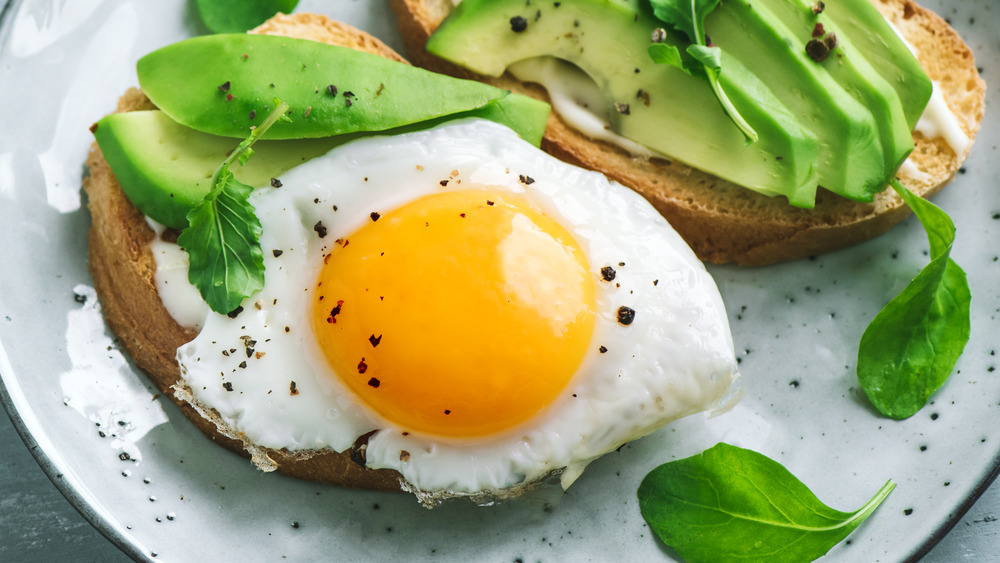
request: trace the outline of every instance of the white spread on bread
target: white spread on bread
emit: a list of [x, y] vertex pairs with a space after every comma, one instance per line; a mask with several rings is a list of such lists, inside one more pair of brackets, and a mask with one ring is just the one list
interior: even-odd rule
[[165, 307], [173, 319], [182, 326], [200, 330], [209, 311], [208, 307], [195, 288], [188, 280], [188, 254], [175, 243], [162, 240], [161, 236], [165, 230], [164, 226], [146, 217], [146, 222], [153, 230], [155, 235], [150, 245], [151, 251], [156, 261], [156, 268], [154, 279], [158, 293]]

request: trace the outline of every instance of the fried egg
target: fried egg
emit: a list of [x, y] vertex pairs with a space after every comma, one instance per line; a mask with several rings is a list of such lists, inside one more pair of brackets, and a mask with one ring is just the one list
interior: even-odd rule
[[200, 299], [176, 290], [184, 262], [159, 251], [158, 279], [166, 307], [178, 318], [200, 319], [200, 335], [177, 351], [183, 377], [200, 409], [214, 409], [226, 426], [257, 446], [294, 451], [345, 450], [365, 436], [367, 466], [398, 470], [409, 489], [422, 494], [470, 495], [519, 487], [559, 471], [567, 487], [592, 460], [677, 418], [723, 405], [738, 374], [726, 314], [715, 282], [674, 230], [641, 196], [599, 174], [565, 164], [519, 139], [511, 130], [491, 122], [473, 119], [446, 123], [425, 131], [355, 140], [286, 173], [275, 185], [258, 188], [250, 198], [264, 229], [260, 240], [266, 268], [264, 289], [245, 300], [238, 314], [182, 313]]

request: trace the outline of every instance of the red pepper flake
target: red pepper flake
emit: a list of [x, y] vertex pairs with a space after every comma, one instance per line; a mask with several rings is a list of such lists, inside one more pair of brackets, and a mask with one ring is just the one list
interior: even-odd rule
[[466, 213], [460, 213], [460, 217], [462, 218], [466, 218]]
[[227, 94], [226, 99], [228, 101], [232, 101], [235, 97], [230, 93], [231, 94]]
[[616, 110], [623, 115], [630, 115], [630, 106], [626, 103], [616, 102], [615, 105]]
[[599, 347], [599, 352], [603, 354], [607, 352], [608, 351], [607, 347], [606, 347], [602, 345], [602, 346]]
[[814, 27], [812, 33], [812, 37], [815, 38], [821, 37], [826, 34], [824, 26], [821, 22], [817, 22]]
[[332, 308], [327, 320], [328, 324], [336, 324], [336, 316], [340, 314], [342, 310], [342, 306], [344, 302], [343, 300], [338, 300], [336, 306]]
[[230, 81], [226, 81], [226, 82], [218, 86], [218, 89], [222, 92], [227, 92], [229, 91], [231, 87], [231, 83]]
[[375, 94], [375, 97], [379, 97], [382, 92], [383, 92], [384, 88], [385, 88], [384, 83], [380, 83], [380, 85]]
[[[380, 382], [377, 378], [373, 377], [367, 382], [369, 386], [376, 389], [380, 386]], [[364, 373], [364, 372], [360, 370], [359, 366], [359, 371], [360, 373]]]
[[601, 275], [604, 280], [609, 282], [614, 280], [616, 276], [616, 272], [611, 266], [606, 266], [601, 269]]
[[515, 16], [509, 19], [512, 32], [519, 33], [524, 32], [527, 28], [528, 22], [524, 17], [520, 16]]
[[256, 358], [254, 359], [261, 359], [265, 354], [265, 352], [256, 352], [254, 357]]
[[326, 227], [322, 223], [322, 221], [318, 221], [314, 226], [314, 231], [318, 233], [319, 238], [324, 238], [328, 232]]
[[299, 392], [297, 388], [297, 385], [295, 381], [290, 381], [289, 389], [291, 397], [299, 394]]
[[244, 310], [242, 306], [237, 306], [237, 308], [227, 314], [228, 318], [234, 319]]
[[535, 181], [534, 179], [529, 176], [523, 175], [519, 175], [519, 180], [522, 184], [526, 185], [530, 185], [534, 183]]
[[241, 55], [241, 57], [243, 60], [247, 60], [249, 57], [249, 55], [245, 53]]
[[276, 258], [280, 257], [283, 253], [283, 251], [279, 249], [275, 249], [272, 251], [272, 255]]
[[377, 212], [370, 212], [370, 217], [373, 222], [377, 221], [380, 217], [381, 215]]
[[271, 177], [270, 182], [271, 187], [275, 188], [279, 188], [283, 186], [282, 182], [279, 179]]
[[631, 308], [624, 306], [620, 306], [617, 312], [618, 322], [623, 325], [630, 325], [634, 321], [635, 315], [635, 311]]
[[231, 392], [233, 391], [233, 385], [232, 383], [227, 381], [223, 383], [223, 386], [226, 391]]
[[378, 346], [381, 340], [382, 336], [382, 335], [377, 336], [377, 338], [373, 333], [368, 339], [370, 343], [373, 348]]
[[825, 8], [825, 4], [821, 1], [816, 1], [812, 6], [812, 14], [817, 15], [823, 12]]
[[358, 372], [359, 374], [363, 374], [367, 371], [368, 367], [368, 366], [365, 361], [365, 360], [364, 356], [359, 363], [357, 367]]

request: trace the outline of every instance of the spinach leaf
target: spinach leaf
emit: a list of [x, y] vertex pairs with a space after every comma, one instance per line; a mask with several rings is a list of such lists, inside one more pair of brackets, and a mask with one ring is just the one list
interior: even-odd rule
[[684, 61], [678, 48], [668, 44], [654, 43], [648, 49], [648, 53], [654, 62], [674, 66], [692, 75], [700, 75], [706, 78], [723, 108], [727, 114], [744, 135], [749, 143], [758, 140], [758, 134], [739, 112], [726, 93], [719, 81], [719, 75], [722, 71], [721, 58], [721, 48], [709, 45], [704, 26], [705, 17], [718, 6], [720, 0], [650, 0], [656, 17], [665, 23], [686, 34], [690, 43], [685, 49], [694, 61]]
[[287, 119], [288, 104], [275, 100], [275, 108], [265, 121], [229, 155], [214, 173], [209, 194], [187, 214], [188, 224], [176, 241], [189, 254], [189, 281], [196, 286], [210, 308], [219, 314], [227, 314], [237, 309], [242, 300], [263, 287], [264, 277], [263, 255], [258, 241], [262, 227], [248, 198], [254, 188], [238, 182], [229, 168], [237, 159], [242, 165], [253, 155], [252, 146], [278, 119]]
[[290, 13], [296, 6], [299, 0], [196, 0], [197, 8], [205, 25], [214, 33], [242, 33], [259, 25], [279, 12]]
[[857, 372], [859, 381], [869, 399], [879, 412], [894, 419], [908, 418], [920, 410], [931, 395], [941, 387], [950, 375], [970, 336], [970, 317], [971, 295], [965, 272], [949, 257], [955, 234], [954, 224], [945, 212], [933, 204], [915, 195], [894, 179], [891, 186], [911, 208], [927, 232], [931, 261], [872, 321], [864, 333], [859, 346]]
[[742, 563], [761, 562], [774, 563], [811, 561], [823, 555], [860, 525], [896, 486], [890, 479], [864, 506], [853, 512], [841, 512], [826, 506], [800, 481], [780, 464], [761, 454], [724, 443], [720, 443], [698, 455], [661, 465], [644, 478], [637, 492], [641, 512], [653, 531], [689, 563], [738, 561]]

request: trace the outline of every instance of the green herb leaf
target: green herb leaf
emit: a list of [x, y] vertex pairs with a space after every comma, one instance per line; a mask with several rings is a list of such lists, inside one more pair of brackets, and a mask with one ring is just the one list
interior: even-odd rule
[[879, 505], [896, 486], [890, 479], [864, 506], [853, 512], [841, 512], [826, 506], [800, 481], [780, 464], [761, 454], [722, 442], [698, 455], [661, 465], [644, 478], [638, 490], [640, 510], [653, 531], [689, 563], [738, 561], [742, 563], [761, 562], [774, 563], [811, 561], [823, 555], [860, 525]]
[[259, 25], [279, 12], [288, 14], [298, 5], [298, 0], [196, 0], [197, 8], [205, 25], [214, 33], [243, 33]]
[[891, 186], [911, 208], [926, 230], [930, 246], [930, 262], [872, 321], [863, 335], [859, 346], [857, 372], [859, 381], [869, 399], [879, 412], [894, 419], [904, 419], [918, 412], [949, 377], [970, 336], [970, 316], [971, 294], [965, 272], [949, 257], [955, 234], [954, 224], [945, 212], [933, 204], [915, 195], [894, 179]]
[[196, 286], [209, 307], [217, 313], [226, 314], [236, 310], [242, 300], [263, 287], [264, 277], [263, 253], [258, 242], [262, 229], [253, 207], [248, 200], [253, 188], [237, 181], [229, 167], [235, 162], [244, 163], [252, 153], [251, 146], [264, 135], [268, 128], [280, 119], [287, 119], [288, 104], [275, 100], [275, 108], [265, 121], [225, 159], [213, 175], [211, 189], [204, 199], [187, 214], [188, 225], [179, 236], [177, 242], [189, 255], [189, 281]]
[[683, 60], [679, 51], [676, 47], [660, 43], [655, 43], [649, 47], [648, 52], [654, 62], [671, 65], [685, 70], [690, 74], [700, 74], [707, 79], [724, 110], [750, 143], [758, 141], [758, 134], [739, 112], [724, 90], [718, 79], [722, 70], [721, 51], [718, 47], [708, 45], [704, 27], [705, 17], [718, 6], [720, 0], [650, 0], [656, 17], [677, 30], [686, 34], [691, 43], [685, 50], [693, 58], [694, 64]]

